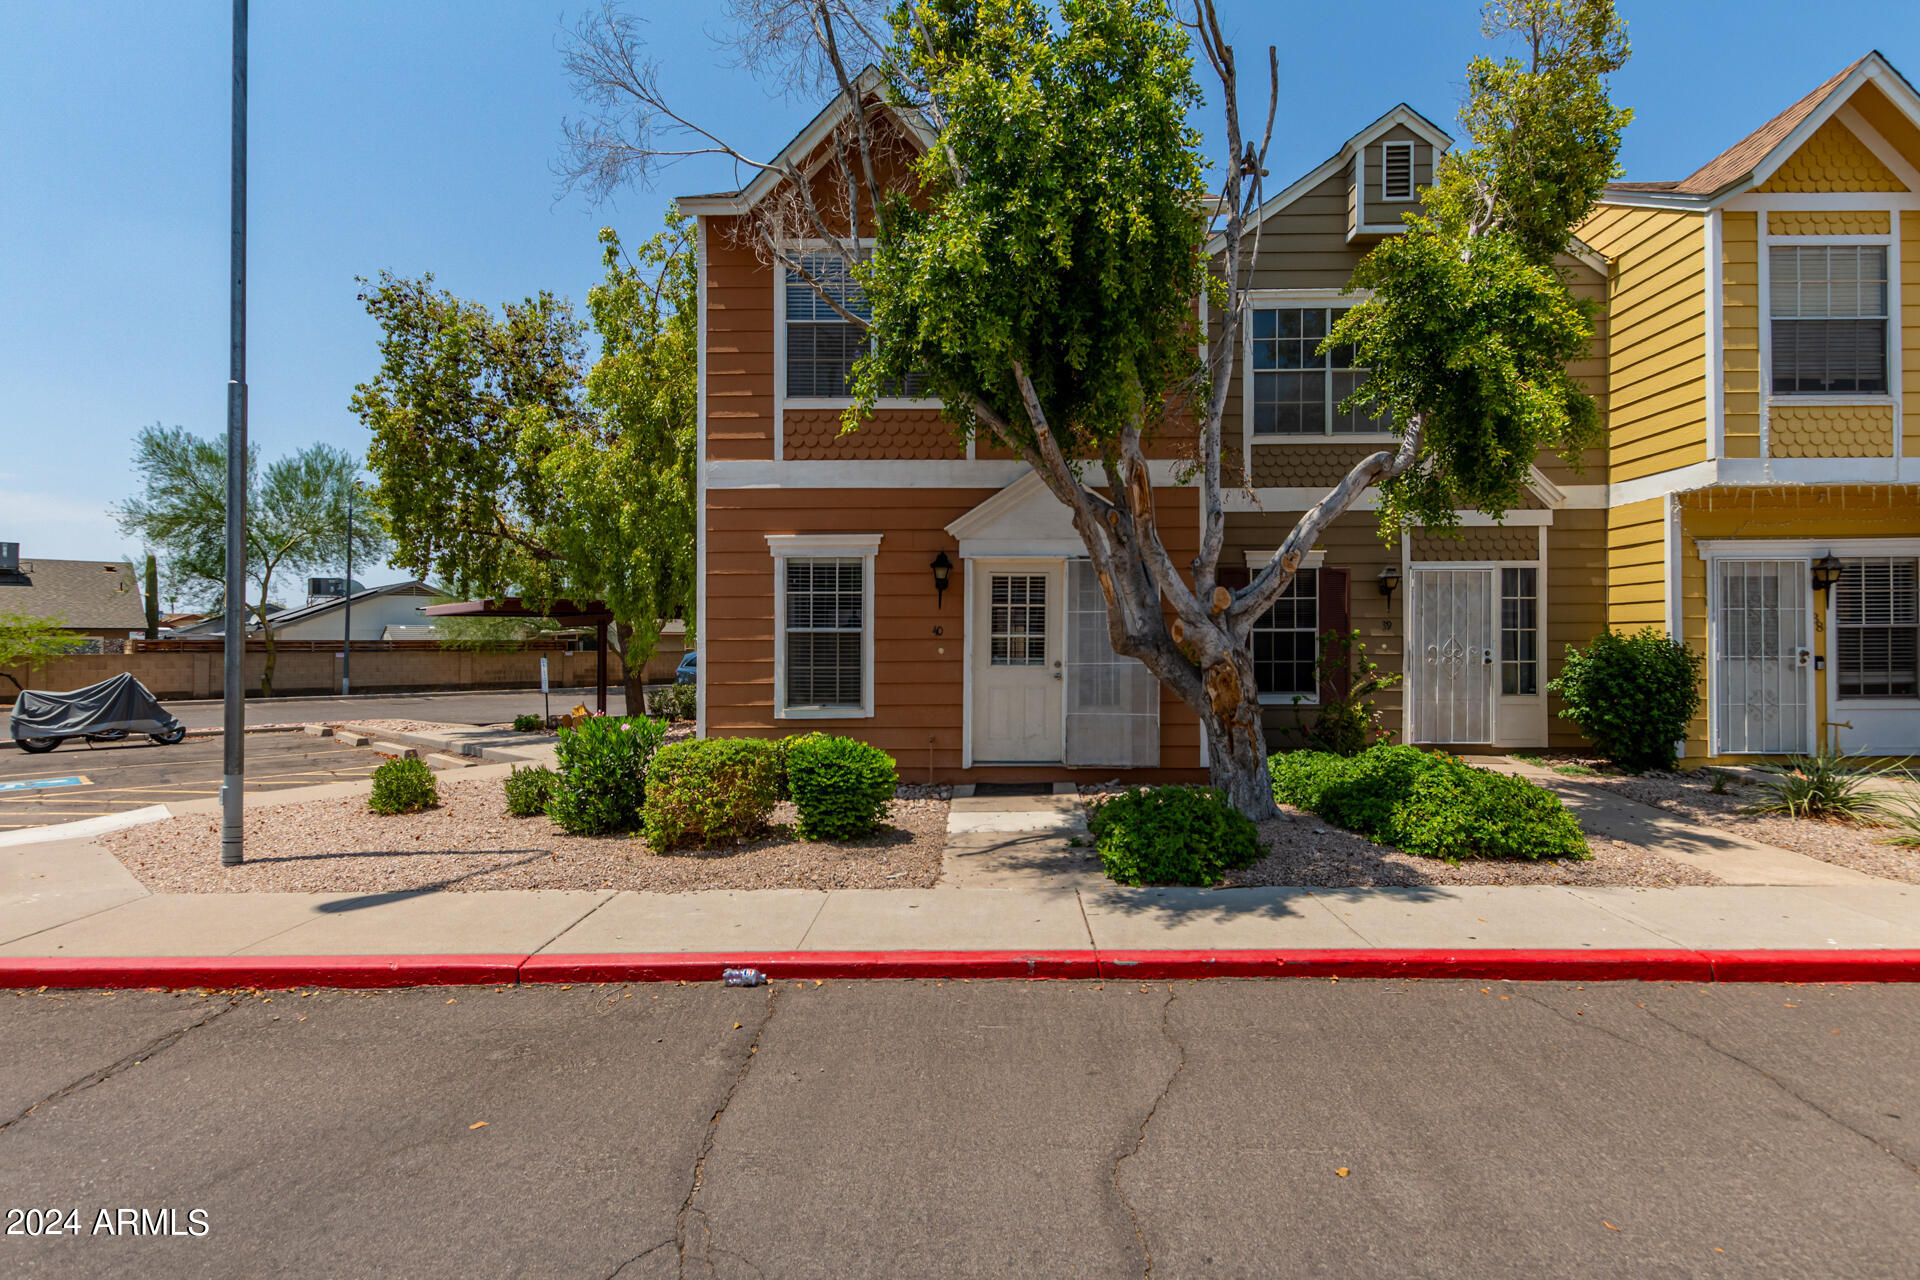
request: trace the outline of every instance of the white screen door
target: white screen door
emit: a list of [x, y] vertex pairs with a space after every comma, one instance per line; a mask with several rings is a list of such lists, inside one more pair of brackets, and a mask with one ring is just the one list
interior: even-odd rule
[[1797, 560], [1721, 560], [1715, 562], [1716, 633], [1710, 673], [1719, 752], [1729, 754], [1777, 754], [1806, 752], [1810, 747], [1811, 653], [1808, 641], [1808, 564]]
[[1059, 762], [1062, 758], [1063, 647], [1061, 641], [1061, 569], [1056, 565], [984, 572], [974, 622], [973, 661], [975, 718], [973, 756], [979, 762]]
[[1116, 654], [1111, 647], [1104, 594], [1090, 561], [1074, 560], [1067, 567], [1067, 636], [1069, 661], [1066, 672], [1065, 761], [1072, 766], [1153, 767], [1159, 765], [1159, 721], [1160, 687], [1158, 679], [1139, 661]]
[[1413, 736], [1416, 741], [1435, 744], [1490, 744], [1493, 740], [1493, 695], [1495, 684], [1494, 571], [1490, 569], [1414, 569], [1413, 574], [1413, 650], [1410, 663]]

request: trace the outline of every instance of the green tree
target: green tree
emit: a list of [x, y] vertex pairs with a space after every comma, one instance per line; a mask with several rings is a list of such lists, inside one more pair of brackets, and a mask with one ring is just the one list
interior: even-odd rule
[[47, 658], [73, 651], [78, 645], [76, 639], [64, 630], [64, 619], [57, 617], [43, 618], [20, 613], [0, 613], [0, 672], [18, 692], [25, 687], [4, 667], [21, 666], [31, 675], [32, 668]]
[[[1294, 578], [1308, 548], [1371, 487], [1383, 487], [1383, 534], [1415, 521], [1446, 529], [1464, 506], [1503, 516], [1540, 448], [1577, 453], [1594, 435], [1597, 414], [1564, 371], [1592, 338], [1592, 322], [1552, 263], [1611, 175], [1627, 113], [1610, 105], [1605, 82], [1628, 52], [1611, 0], [1500, 0], [1484, 12], [1486, 34], [1525, 42], [1528, 57], [1474, 59], [1463, 116], [1471, 144], [1449, 158], [1407, 235], [1386, 240], [1354, 278], [1374, 296], [1351, 310], [1331, 342], [1353, 342], [1375, 373], [1357, 399], [1394, 420], [1398, 444], [1365, 457], [1301, 517], [1269, 565], [1237, 591], [1219, 582], [1225, 531], [1222, 422], [1246, 324], [1278, 85], [1277, 50], [1267, 49], [1265, 124], [1243, 129], [1239, 64], [1209, 0], [1036, 0], [901, 0], [879, 31], [861, 0], [734, 0], [733, 16], [758, 68], [793, 84], [833, 82], [851, 107], [815, 162], [756, 159], [671, 105], [634, 19], [611, 8], [577, 28], [567, 64], [591, 115], [569, 125], [566, 176], [596, 194], [652, 175], [682, 154], [714, 153], [785, 182], [744, 221], [763, 258], [794, 270], [870, 340], [845, 428], [857, 430], [885, 389], [911, 373], [926, 378], [961, 431], [1010, 447], [1067, 507], [1105, 591], [1112, 647], [1143, 662], [1207, 725], [1211, 779], [1248, 815], [1274, 814], [1251, 650], [1251, 627]], [[1177, 426], [1194, 440], [1187, 478], [1200, 489], [1200, 554], [1177, 566], [1158, 529], [1146, 446]], [[838, 253], [865, 290], [871, 314], [854, 315], [806, 272], [792, 246], [810, 240]], [[1196, 44], [1217, 86], [1223, 154], [1210, 175], [1191, 118], [1204, 97], [1193, 73]], [[923, 140], [909, 176], [875, 160], [906, 135]], [[879, 87], [852, 71], [871, 53], [886, 68]]]
[[[293, 455], [268, 463], [262, 476], [257, 449], [250, 448], [246, 471], [246, 580], [258, 589], [255, 603], [237, 602], [242, 621], [249, 611], [260, 621], [267, 652], [260, 694], [270, 698], [277, 657], [276, 637], [267, 622], [267, 606], [279, 575], [332, 567], [342, 559], [348, 537], [347, 494], [359, 471], [351, 454], [319, 442]], [[142, 493], [115, 508], [122, 532], [138, 537], [166, 556], [170, 580], [193, 598], [217, 601], [229, 627], [235, 612], [225, 601], [226, 443], [224, 436], [198, 438], [180, 427], [164, 428], [157, 424], [142, 430], [136, 440], [134, 465], [142, 480]], [[352, 524], [354, 558], [375, 563], [387, 553], [387, 537], [379, 520], [361, 513]]]
[[351, 405], [373, 433], [369, 462], [379, 479], [376, 495], [395, 533], [397, 562], [483, 595], [522, 595], [537, 607], [562, 599], [603, 601], [613, 615], [630, 709], [643, 705], [642, 672], [666, 622], [679, 615], [693, 623], [697, 276], [688, 220], [675, 215], [629, 259], [612, 229], [601, 231], [605, 277], [589, 294], [588, 311], [601, 348], [596, 362], [586, 367], [583, 326], [566, 302], [546, 293], [493, 311], [434, 287], [430, 274], [413, 280], [384, 273], [361, 296], [382, 330], [380, 372], [357, 388]]

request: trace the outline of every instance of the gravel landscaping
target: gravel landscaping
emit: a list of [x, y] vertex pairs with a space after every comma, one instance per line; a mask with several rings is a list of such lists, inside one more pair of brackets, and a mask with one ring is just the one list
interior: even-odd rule
[[1704, 769], [1685, 773], [1649, 773], [1638, 777], [1618, 774], [1580, 778], [1582, 782], [1661, 809], [1687, 821], [1737, 832], [1748, 838], [1888, 880], [1920, 884], [1920, 850], [1886, 843], [1894, 831], [1889, 828], [1741, 813], [1764, 797], [1766, 791], [1759, 783], [1729, 773], [1726, 793], [1714, 795], [1712, 771]]
[[690, 848], [655, 855], [638, 836], [576, 837], [563, 834], [545, 817], [518, 819], [506, 815], [500, 780], [439, 780], [440, 807], [414, 815], [379, 817], [367, 812], [364, 796], [253, 809], [246, 823], [248, 863], [233, 869], [219, 867], [219, 816], [199, 813], [105, 835], [103, 842], [149, 890], [160, 893], [257, 891], [367, 893], [415, 890], [606, 889], [672, 892], [711, 889], [814, 888], [927, 888], [940, 874], [948, 807], [944, 800], [922, 798], [894, 800], [891, 828], [854, 843], [808, 843], [790, 835], [795, 813], [790, 803], [777, 806], [769, 836], [729, 848]]

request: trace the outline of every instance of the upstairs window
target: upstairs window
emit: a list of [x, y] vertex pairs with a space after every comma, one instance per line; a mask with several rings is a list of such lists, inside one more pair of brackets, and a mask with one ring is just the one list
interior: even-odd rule
[[1319, 691], [1315, 671], [1318, 640], [1318, 570], [1301, 568], [1272, 606], [1256, 620], [1250, 632], [1258, 694], [1317, 703]]
[[[841, 256], [829, 253], [810, 253], [799, 256], [801, 270], [785, 267], [785, 395], [790, 398], [849, 399], [853, 365], [867, 351], [867, 336], [863, 327], [847, 321], [822, 294], [822, 290], [853, 316], [870, 319], [870, 307]], [[915, 398], [924, 392], [924, 380], [917, 375], [909, 379], [904, 394]], [[898, 387], [889, 389], [889, 394], [902, 394]]]
[[1392, 422], [1340, 411], [1339, 405], [1365, 381], [1367, 370], [1354, 367], [1353, 348], [1342, 346], [1320, 355], [1319, 349], [1331, 326], [1348, 308], [1319, 306], [1261, 309], [1252, 312], [1253, 430], [1255, 435], [1314, 436], [1387, 433]]
[[1385, 201], [1412, 201], [1414, 197], [1413, 154], [1415, 145], [1411, 142], [1389, 142], [1382, 145], [1382, 194]]
[[1772, 246], [1769, 257], [1772, 379], [1772, 392], [1776, 396], [1882, 394], [1888, 393], [1888, 255], [1885, 246], [1867, 245]]
[[1842, 575], [1834, 590], [1839, 698], [1847, 699], [1910, 698], [1920, 696], [1920, 593], [1916, 589], [1920, 563], [1903, 558], [1863, 558], [1843, 561]]

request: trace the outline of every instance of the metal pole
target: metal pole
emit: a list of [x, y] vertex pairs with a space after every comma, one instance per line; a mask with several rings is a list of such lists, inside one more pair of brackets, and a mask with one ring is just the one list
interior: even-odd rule
[[347, 498], [347, 538], [345, 562], [345, 620], [343, 626], [343, 634], [341, 694], [345, 697], [350, 691], [351, 617], [351, 602], [353, 594], [352, 565], [353, 510], [357, 479], [349, 483]]
[[247, 46], [248, 0], [234, 0], [232, 48], [232, 141], [230, 197], [230, 376], [227, 388], [227, 482], [223, 694], [224, 711], [221, 862], [224, 867], [243, 864], [244, 698], [246, 635], [245, 594], [245, 494], [247, 471], [247, 392], [245, 367]]

